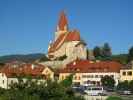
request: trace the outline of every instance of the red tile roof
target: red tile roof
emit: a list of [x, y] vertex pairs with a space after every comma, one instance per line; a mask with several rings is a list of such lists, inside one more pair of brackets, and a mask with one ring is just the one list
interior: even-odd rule
[[76, 30], [72, 31], [70, 31], [67, 35], [66, 39], [65, 40], [66, 42], [71, 41], [80, 41], [80, 33]]
[[92, 63], [91, 61], [87, 60], [77, 60], [75, 61], [74, 61], [66, 65], [66, 68], [60, 70], [60, 73], [71, 73], [75, 72], [80, 73], [88, 73], [103, 72], [120, 72], [120, 68], [123, 66], [119, 63], [114, 61], [106, 61], [94, 62]]
[[14, 67], [8, 64], [9, 65], [6, 65], [2, 68], [0, 70], [1, 73], [5, 73], [7, 77], [11, 77], [17, 75], [27, 75], [38, 76], [42, 74], [42, 72], [45, 68], [45, 66], [38, 64], [34, 64], [34, 67], [33, 64], [24, 64], [18, 67]]
[[55, 51], [59, 49], [63, 44], [64, 42], [75, 41], [80, 41], [80, 35], [78, 31], [74, 30], [75, 31], [71, 31], [67, 33], [61, 34], [57, 39], [51, 46], [52, 47], [50, 47], [48, 52], [50, 53]]

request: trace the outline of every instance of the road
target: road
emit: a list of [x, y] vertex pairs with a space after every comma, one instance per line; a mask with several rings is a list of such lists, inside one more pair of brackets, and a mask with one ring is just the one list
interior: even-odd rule
[[109, 97], [108, 96], [115, 96], [120, 97], [124, 100], [133, 100], [133, 95], [120, 95], [116, 93], [111, 93], [107, 96], [95, 96], [84, 95], [85, 100], [105, 100]]

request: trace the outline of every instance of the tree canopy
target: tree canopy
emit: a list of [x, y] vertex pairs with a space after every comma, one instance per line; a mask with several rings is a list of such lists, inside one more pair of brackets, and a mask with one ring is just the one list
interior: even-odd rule
[[[70, 84], [65, 85], [61, 83], [59, 83], [56, 81], [52, 81], [48, 80], [46, 83], [42, 83], [38, 84], [38, 81], [35, 81], [29, 80], [25, 82], [23, 82], [22, 80], [17, 83], [14, 83], [12, 84], [10, 89], [4, 90], [5, 89], [0, 89], [0, 100], [84, 100], [83, 97], [79, 96], [76, 96], [71, 88]], [[64, 79], [64, 82], [72, 83], [67, 81], [71, 81], [71, 76], [70, 78], [68, 77], [69, 78], [65, 81]]]
[[133, 46], [129, 49], [128, 56], [128, 62], [132, 61], [133, 59]]
[[107, 76], [102, 77], [101, 80], [103, 86], [107, 88], [114, 88], [115, 84], [115, 82], [114, 78], [106, 75]]

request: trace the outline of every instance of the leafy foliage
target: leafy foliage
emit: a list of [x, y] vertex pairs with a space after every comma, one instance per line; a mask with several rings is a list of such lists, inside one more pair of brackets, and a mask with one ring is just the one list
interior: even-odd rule
[[102, 85], [107, 88], [114, 88], [115, 82], [114, 78], [113, 78], [109, 76], [105, 76], [101, 78]]
[[110, 96], [105, 100], [124, 100], [120, 97], [114, 96]]
[[123, 81], [125, 82], [119, 82], [117, 86], [117, 90], [128, 90], [129, 88], [129, 82], [127, 81]]
[[117, 55], [113, 55], [111, 56], [111, 60], [119, 62], [122, 64], [127, 64], [128, 62], [127, 63], [128, 57], [128, 55], [126, 54], [121, 54]]
[[102, 56], [102, 52], [100, 47], [96, 46], [93, 51], [94, 52], [94, 56], [97, 57], [101, 57]]
[[133, 94], [133, 81], [132, 79], [129, 83], [129, 87]]
[[112, 56], [111, 48], [108, 43], [105, 43], [102, 47], [96, 46], [93, 50], [95, 58], [99, 60], [110, 60], [111, 54]]
[[102, 49], [102, 53], [104, 57], [110, 57], [112, 55], [111, 48], [108, 43], [105, 43]]
[[70, 87], [72, 84], [73, 74], [72, 74], [69, 76], [60, 83], [65, 87]]
[[128, 62], [129, 62], [133, 60], [133, 48], [132, 46], [129, 50], [128, 57]]
[[129, 81], [127, 81], [119, 82], [119, 84], [117, 86], [117, 90], [131, 90], [133, 94], [133, 80]]
[[50, 61], [50, 59], [45, 55], [43, 55], [39, 60], [39, 62]]
[[[38, 81], [35, 81], [29, 80], [25, 82], [24, 82], [21, 80], [20, 79], [18, 83], [14, 83], [12, 84], [10, 89], [2, 91], [0, 91], [1, 92], [0, 97], [0, 99], [5, 100], [84, 100], [83, 97], [79, 96], [75, 96], [75, 95], [70, 86], [71, 84], [64, 85], [61, 83], [56, 82], [58, 81], [52, 81], [48, 80], [46, 83], [42, 83], [38, 84]], [[71, 78], [68, 77], [67, 81], [63, 80], [65, 81], [62, 83], [69, 81]]]

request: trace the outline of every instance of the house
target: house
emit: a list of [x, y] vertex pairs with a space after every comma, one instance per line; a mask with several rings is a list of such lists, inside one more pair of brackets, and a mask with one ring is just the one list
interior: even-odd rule
[[125, 67], [122, 67], [120, 71], [120, 81], [129, 81], [133, 80], [133, 61]]
[[115, 85], [117, 85], [119, 80], [120, 80], [120, 68], [123, 66], [119, 63], [114, 61], [95, 61], [97, 62], [86, 60], [82, 60], [78, 59], [66, 65], [66, 67], [65, 67], [59, 71], [59, 81], [63, 80], [68, 76], [71, 74], [74, 74], [73, 79], [73, 84], [88, 85], [86, 84], [97, 85], [101, 85], [101, 78], [107, 75], [113, 77], [116, 83]]
[[40, 64], [36, 64], [37, 63], [33, 64], [23, 64], [20, 66], [14, 66], [14, 64], [12, 65], [13, 64], [8, 64], [4, 66], [4, 67], [0, 69], [0, 87], [4, 88], [6, 89], [11, 87], [9, 86], [13, 83], [17, 83], [18, 81], [18, 77], [21, 77], [23, 81], [26, 81], [27, 80], [29, 76], [33, 79], [31, 80], [35, 80], [38, 79], [40, 83], [41, 82], [45, 82], [48, 78], [49, 79], [53, 80], [54, 78], [54, 74], [53, 70], [49, 67], [44, 66]]

